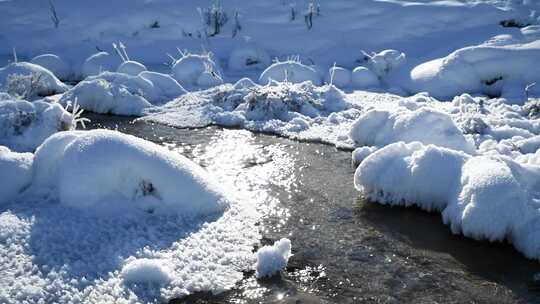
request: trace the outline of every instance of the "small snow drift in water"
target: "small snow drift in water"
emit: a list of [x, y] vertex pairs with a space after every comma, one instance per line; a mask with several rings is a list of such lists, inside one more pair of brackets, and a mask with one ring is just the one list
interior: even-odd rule
[[65, 104], [76, 100], [83, 109], [99, 113], [110, 113], [120, 115], [141, 115], [144, 109], [151, 107], [154, 104], [166, 101], [185, 93], [184, 89], [168, 75], [144, 71], [137, 76], [120, 73], [105, 72], [95, 76], [90, 76], [78, 84], [63, 95], [59, 102]]
[[29, 153], [21, 153], [13, 152], [4, 146], [0, 146], [0, 204], [4, 202], [9, 201], [14, 198], [25, 188], [30, 185], [32, 177], [32, 168], [33, 154]]
[[137, 76], [138, 75], [142, 72], [147, 71], [147, 68], [142, 64], [138, 62], [134, 61], [125, 61], [118, 67], [117, 71], [118, 73], [122, 73], [133, 76]]
[[32, 63], [24, 62], [14, 62], [0, 69], [0, 90], [4, 90], [13, 95], [18, 95], [25, 99], [34, 99], [37, 97], [47, 96], [65, 92], [68, 88], [68, 86], [64, 84], [50, 71], [41, 66]]
[[377, 76], [382, 77], [388, 75], [391, 71], [395, 70], [401, 66], [406, 62], [406, 58], [405, 54], [396, 50], [390, 50], [384, 50], [378, 53], [369, 54], [365, 54], [367, 63], [370, 68]]
[[67, 130], [74, 128], [73, 115], [69, 113], [60, 105], [39, 101], [32, 102], [11, 99], [1, 100], [9, 96], [0, 96], [0, 145], [6, 146], [15, 151], [32, 151], [42, 143], [49, 136], [57, 132]]
[[325, 77], [325, 82], [328, 84], [332, 84], [340, 88], [346, 87], [350, 85], [351, 83], [351, 79], [352, 75], [351, 71], [341, 67], [333, 66], [335, 67], [331, 67]]
[[[40, 174], [39, 170], [45, 170], [50, 179], [47, 183], [58, 189], [60, 202], [67, 206], [83, 209], [95, 209], [108, 214], [135, 208], [152, 212], [200, 215], [223, 211], [231, 202], [207, 172], [189, 160], [160, 146], [136, 137], [109, 130], [94, 130], [92, 131], [61, 133], [52, 136], [37, 150], [34, 165], [36, 175]], [[40, 177], [36, 182], [46, 180]]]
[[417, 66], [411, 72], [411, 77], [415, 91], [427, 91], [438, 99], [449, 99], [462, 93], [482, 93], [490, 95], [501, 95], [512, 102], [522, 103], [525, 99], [525, 89], [528, 84], [540, 81], [540, 69], [537, 64], [540, 58], [540, 39], [529, 43], [497, 45], [486, 44], [459, 49], [446, 57], [433, 60]]
[[292, 60], [281, 62], [277, 62], [273, 64], [263, 71], [259, 78], [259, 83], [263, 85], [268, 84], [271, 80], [280, 82], [287, 81], [293, 83], [299, 83], [307, 81], [311, 81], [315, 85], [321, 85], [322, 80], [318, 72], [313, 68], [309, 66], [303, 64], [298, 61]]
[[62, 80], [66, 80], [70, 78], [72, 73], [70, 65], [63, 60], [59, 56], [52, 54], [45, 54], [34, 57], [31, 61], [31, 63], [41, 66], [50, 71], [57, 77]]
[[456, 125], [448, 114], [428, 108], [422, 107], [416, 110], [412, 111], [404, 107], [393, 110], [372, 110], [365, 113], [354, 123], [350, 133], [351, 139], [359, 146], [367, 145], [370, 146], [383, 146], [394, 142], [403, 141], [408, 142], [419, 141], [425, 144], [433, 144], [462, 151], [473, 154], [476, 149], [473, 143], [468, 140]]
[[256, 256], [257, 260], [256, 265], [256, 277], [259, 278], [266, 277], [270, 277], [278, 273], [286, 267], [289, 259], [291, 256], [291, 242], [288, 238], [283, 238], [273, 243], [275, 244], [271, 246], [264, 246], [256, 251]]
[[245, 44], [247, 45], [242, 45], [234, 49], [231, 53], [228, 63], [228, 68], [237, 71], [254, 70], [263, 69], [267, 67], [271, 64], [271, 59], [267, 52], [263, 49], [250, 44]]
[[372, 88], [380, 86], [380, 81], [376, 74], [367, 68], [362, 66], [360, 66], [355, 68], [352, 72], [351, 79], [351, 83], [354, 88], [363, 89], [368, 88]]
[[385, 204], [410, 206], [415, 205], [429, 211], [437, 210], [442, 212], [444, 222], [449, 225], [454, 233], [459, 233], [475, 239], [486, 239], [492, 241], [510, 240], [516, 248], [528, 257], [540, 259], [540, 235], [538, 230], [540, 219], [538, 212], [540, 198], [536, 190], [540, 183], [540, 167], [521, 164], [505, 156], [472, 156], [456, 151], [431, 145], [425, 146], [417, 142], [407, 144], [399, 142], [387, 146], [375, 152], [362, 161], [355, 174], [355, 186], [366, 194], [369, 199]]
[[123, 279], [126, 283], [151, 283], [153, 284], [164, 285], [168, 283], [172, 280], [171, 275], [170, 277], [171, 270], [164, 265], [162, 260], [154, 259], [143, 258], [141, 259], [134, 259], [133, 261], [129, 261], [121, 270], [121, 275]]

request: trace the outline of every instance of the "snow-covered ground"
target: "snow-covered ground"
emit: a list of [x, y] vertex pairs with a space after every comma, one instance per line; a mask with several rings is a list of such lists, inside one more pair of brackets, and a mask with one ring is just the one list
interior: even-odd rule
[[[540, 259], [539, 206], [540, 164], [540, 4], [536, 1], [433, 1], [341, 0], [318, 3], [282, 1], [180, 1], [166, 0], [74, 1], [0, 0], [0, 114], [0, 175], [3, 181], [0, 190], [0, 302], [131, 302], [169, 299], [200, 291], [220, 292], [232, 287], [245, 270], [256, 270], [256, 277], [270, 276], [286, 266], [292, 246], [286, 238], [253, 254], [259, 235], [255, 225], [264, 189], [229, 184], [250, 170], [235, 167], [238, 154], [216, 142], [209, 152], [215, 162], [203, 169], [176, 153], [143, 140], [111, 131], [74, 131], [83, 120], [80, 109], [97, 113], [139, 116], [141, 120], [179, 127], [224, 126], [271, 133], [300, 140], [324, 142], [352, 151], [352, 162], [357, 167], [353, 184], [368, 198], [383, 204], [412, 205], [440, 213], [453, 232], [477, 239], [508, 240], [527, 257]], [[269, 164], [263, 174], [268, 178], [293, 166]]]

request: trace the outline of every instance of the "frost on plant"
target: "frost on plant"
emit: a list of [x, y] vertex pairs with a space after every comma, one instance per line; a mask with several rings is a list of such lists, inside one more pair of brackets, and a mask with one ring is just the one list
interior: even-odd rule
[[85, 123], [91, 121], [90, 119], [83, 117], [82, 116], [82, 115], [84, 111], [78, 103], [76, 97], [73, 103], [73, 104], [69, 101], [68, 101], [66, 106], [66, 110], [67, 112], [71, 106], [71, 122], [69, 123], [62, 122], [62, 126], [61, 129], [64, 130], [68, 130], [77, 129], [78, 124], [80, 124], [85, 130], [86, 126]]
[[39, 94], [38, 93], [41, 84], [41, 80], [42, 74], [32, 73], [28, 75], [16, 74], [12, 74], [7, 77], [6, 90], [7, 93], [19, 99], [31, 99]]
[[208, 8], [197, 8], [200, 15], [201, 21], [205, 27], [205, 32], [207, 37], [212, 37], [217, 35], [221, 33], [222, 28], [228, 21], [228, 16], [221, 5], [220, 1], [216, 1]]

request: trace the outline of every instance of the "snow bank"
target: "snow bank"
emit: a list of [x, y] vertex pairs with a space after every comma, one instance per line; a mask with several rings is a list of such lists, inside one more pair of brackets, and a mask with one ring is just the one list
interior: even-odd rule
[[[83, 209], [93, 209], [107, 214], [136, 208], [152, 212], [170, 212], [196, 215], [213, 213], [221, 211], [229, 205], [229, 200], [209, 174], [189, 160], [162, 147], [136, 137], [112, 131], [102, 130], [61, 133], [52, 136], [37, 150], [34, 164], [37, 187], [49, 184], [58, 189], [60, 202], [67, 206]], [[42, 177], [46, 175], [50, 178], [47, 183]], [[45, 169], [45, 173], [39, 171]]]
[[90, 76], [94, 76], [106, 71], [115, 71], [121, 62], [117, 57], [110, 54], [106, 52], [99, 52], [92, 55], [85, 60], [82, 66], [81, 73], [83, 79]]
[[234, 49], [231, 53], [228, 62], [228, 68], [235, 71], [256, 70], [264, 69], [270, 65], [271, 61], [270, 57], [267, 52], [263, 49], [250, 44], [246, 45], [243, 45]]
[[277, 62], [273, 64], [263, 71], [259, 78], [259, 83], [263, 85], [268, 84], [272, 80], [280, 82], [287, 81], [294, 83], [299, 83], [307, 81], [311, 81], [315, 85], [321, 85], [322, 81], [321, 77], [317, 71], [313, 68], [309, 66], [303, 64], [297, 61], [291, 60], [281, 62]]
[[72, 77], [72, 73], [70, 65], [58, 56], [53, 54], [45, 54], [34, 57], [30, 62], [34, 64], [38, 65], [50, 71], [58, 78], [62, 80], [67, 80]]
[[120, 73], [105, 72], [95, 76], [90, 76], [65, 93], [60, 99], [60, 103], [65, 104], [70, 101], [72, 102], [76, 100], [83, 109], [99, 113], [110, 113], [120, 115], [141, 115], [144, 110], [150, 107], [154, 104], [170, 100], [186, 92], [177, 82], [168, 75], [152, 72], [142, 72], [137, 76], [132, 76]]
[[189, 53], [184, 55], [176, 61], [172, 67], [172, 76], [184, 87], [192, 88], [198, 85], [205, 87], [207, 80], [206, 76], [201, 77], [205, 72], [210, 73], [214, 76], [214, 78], [218, 83], [221, 76], [221, 71], [219, 67], [212, 57], [212, 53], [204, 54], [191, 54]]
[[13, 95], [17, 95], [27, 99], [31, 98], [33, 99], [40, 96], [47, 96], [65, 92], [68, 88], [68, 86], [64, 84], [50, 71], [36, 64], [25, 62], [18, 62], [16, 63], [12, 63], [0, 69], [0, 89], [2, 89]]
[[10, 151], [7, 147], [0, 146], [0, 204], [10, 201], [14, 198], [23, 190], [30, 185], [32, 177], [32, 170], [33, 154], [29, 153], [19, 153]]
[[410, 206], [415, 205], [429, 211], [437, 210], [442, 212], [444, 222], [450, 226], [452, 231], [476, 239], [486, 239], [492, 241], [510, 240], [518, 250], [524, 253], [527, 257], [540, 259], [540, 238], [538, 232], [538, 225], [540, 218], [538, 211], [540, 201], [536, 189], [540, 183], [540, 167], [521, 164], [507, 157], [497, 156], [472, 156], [456, 151], [431, 145], [426, 146], [418, 142], [408, 143], [399, 142], [387, 146], [375, 152], [362, 161], [355, 174], [355, 186], [370, 199], [385, 204]]
[[49, 136], [57, 132], [65, 130], [70, 130], [74, 128], [73, 116], [58, 104], [53, 104], [40, 101], [36, 101], [32, 103], [21, 100], [0, 100], [0, 145], [6, 146], [15, 151], [32, 151], [42, 143]]
[[256, 256], [257, 260], [256, 265], [256, 277], [259, 278], [266, 277], [270, 277], [278, 273], [286, 267], [289, 259], [292, 256], [291, 251], [291, 242], [288, 238], [283, 238], [273, 243], [275, 244], [271, 246], [264, 246], [256, 251]]
[[412, 70], [410, 74], [415, 91], [427, 91], [436, 98], [443, 99], [449, 99], [462, 93], [483, 93], [493, 95], [502, 95], [512, 102], [524, 103], [525, 97], [525, 89], [526, 85], [540, 80], [540, 68], [535, 64], [540, 58], [540, 40], [523, 44], [495, 45], [485, 44], [463, 48], [456, 51], [443, 58], [436, 59], [419, 65]]
[[394, 110], [371, 110], [362, 115], [353, 125], [350, 134], [351, 139], [359, 146], [384, 146], [388, 144], [400, 141], [408, 142], [419, 141], [425, 144], [431, 144], [462, 151], [469, 153], [475, 153], [475, 145], [466, 138], [448, 114], [428, 108], [423, 107], [412, 111], [406, 108], [402, 107]]
[[134, 61], [126, 61], [121, 64], [120, 65], [117, 70], [118, 73], [122, 73], [133, 76], [137, 76], [138, 75], [142, 72], [147, 71], [147, 68], [142, 64], [138, 62]]

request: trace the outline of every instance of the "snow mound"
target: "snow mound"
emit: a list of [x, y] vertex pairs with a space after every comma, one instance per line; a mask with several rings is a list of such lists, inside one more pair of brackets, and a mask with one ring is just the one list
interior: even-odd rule
[[291, 242], [288, 238], [283, 238], [273, 243], [275, 244], [271, 246], [264, 246], [256, 251], [256, 257], [257, 258], [256, 265], [256, 278], [270, 277], [278, 273], [286, 267], [289, 259], [292, 256], [291, 251]]
[[37, 175], [42, 174], [37, 170], [46, 170], [50, 179], [58, 178], [51, 184], [58, 189], [60, 202], [69, 207], [84, 209], [95, 209], [106, 214], [136, 208], [150, 212], [170, 212], [195, 215], [208, 214], [222, 211], [230, 204], [229, 200], [207, 172], [187, 159], [162, 147], [136, 137], [109, 130], [94, 130], [83, 132], [69, 132], [51, 136], [36, 152], [35, 170]]
[[540, 237], [538, 227], [540, 217], [538, 212], [540, 199], [536, 190], [540, 182], [540, 167], [522, 164], [503, 156], [471, 156], [461, 152], [416, 142], [406, 144], [401, 141], [387, 146], [375, 152], [366, 158], [357, 169], [355, 175], [355, 186], [371, 200], [386, 204], [409, 206], [416, 205], [423, 209], [430, 211], [436, 210], [442, 213], [444, 223], [449, 225], [453, 233], [460, 233], [468, 237], [493, 241], [510, 240], [516, 248], [530, 258], [540, 259]]
[[89, 77], [90, 76], [94, 76], [106, 71], [115, 71], [120, 64], [120, 60], [115, 56], [110, 55], [108, 52], [99, 52], [92, 55], [85, 60], [82, 66], [81, 74], [83, 78]]
[[325, 77], [325, 82], [328, 84], [332, 84], [336, 86], [341, 88], [349, 86], [351, 83], [352, 75], [351, 71], [341, 67], [333, 66], [335, 67], [331, 67]]
[[321, 77], [317, 71], [313, 68], [309, 66], [303, 64], [297, 61], [291, 60], [286, 61], [274, 63], [262, 72], [259, 78], [259, 83], [263, 85], [268, 84], [272, 80], [280, 82], [288, 81], [294, 83], [299, 83], [307, 81], [311, 81], [315, 85], [321, 85], [322, 81]]
[[183, 87], [192, 88], [199, 84], [200, 79], [203, 86], [205, 78], [201, 79], [202, 74], [206, 72], [211, 73], [220, 78], [221, 72], [219, 67], [212, 57], [212, 53], [204, 54], [191, 54], [189, 53], [184, 55], [176, 61], [172, 67], [172, 75]]
[[237, 71], [254, 70], [259, 70], [264, 69], [271, 64], [271, 59], [267, 52], [263, 49], [249, 44], [247, 45], [243, 45], [234, 49], [231, 53], [229, 58], [228, 65], [229, 69]]
[[99, 75], [88, 77], [64, 94], [60, 99], [60, 103], [67, 104], [67, 102], [76, 100], [83, 109], [99, 113], [110, 113], [120, 115], [141, 115], [144, 110], [155, 104], [161, 103], [172, 99], [186, 92], [177, 82], [168, 75], [152, 72], [143, 72], [136, 76], [131, 76], [126, 74], [109, 72], [105, 72]]
[[490, 95], [502, 95], [512, 102], [524, 103], [526, 85], [540, 80], [540, 71], [536, 64], [540, 56], [540, 40], [524, 44], [496, 45], [485, 44], [463, 48], [456, 51], [443, 58], [436, 59], [416, 66], [410, 74], [415, 91], [426, 91], [438, 99], [449, 99], [462, 93], [482, 93]]
[[411, 110], [401, 107], [394, 110], [371, 110], [362, 115], [353, 125], [349, 135], [354, 142], [359, 146], [377, 146], [381, 147], [399, 141], [409, 142], [418, 141], [424, 144], [431, 144], [462, 151], [472, 154], [476, 151], [475, 145], [464, 136], [462, 132], [454, 122], [450, 115], [430, 108], [422, 107], [416, 110]]
[[22, 152], [33, 151], [48, 137], [57, 132], [67, 130], [74, 129], [73, 116], [58, 104], [54, 103], [53, 104], [40, 101], [36, 101], [31, 103], [23, 100], [0, 100], [0, 144], [8, 147], [12, 150]]
[[71, 78], [72, 74], [71, 68], [69, 64], [63, 60], [59, 56], [52, 54], [44, 54], [34, 57], [30, 62], [34, 64], [41, 66], [50, 71], [58, 78], [62, 80], [67, 80]]
[[147, 71], [147, 68], [142, 64], [138, 62], [134, 61], [126, 61], [121, 64], [120, 65], [117, 70], [118, 73], [122, 73], [133, 76], [137, 76], [138, 75], [142, 72]]
[[50, 71], [41, 66], [32, 63], [24, 62], [15, 62], [17, 63], [12, 63], [0, 69], [0, 88], [13, 95], [17, 95], [27, 99], [43, 96], [47, 96], [65, 92], [68, 88], [68, 86], [64, 84]]
[[351, 77], [351, 83], [354, 88], [364, 89], [367, 88], [372, 88], [380, 86], [380, 81], [376, 74], [367, 68], [362, 66], [360, 66], [353, 69]]
[[151, 283], [160, 285], [164, 285], [170, 282], [172, 279], [170, 275], [171, 271], [170, 269], [163, 265], [163, 261], [158, 259], [153, 259], [144, 258], [140, 259], [134, 259], [133, 261], [129, 261], [121, 270], [121, 275], [125, 283]]
[[11, 200], [17, 196], [23, 189], [30, 185], [32, 177], [32, 170], [33, 154], [29, 153], [21, 153], [13, 152], [6, 147], [0, 145], [0, 180], [2, 181], [0, 184], [0, 204]]

